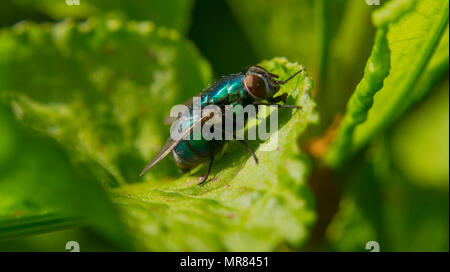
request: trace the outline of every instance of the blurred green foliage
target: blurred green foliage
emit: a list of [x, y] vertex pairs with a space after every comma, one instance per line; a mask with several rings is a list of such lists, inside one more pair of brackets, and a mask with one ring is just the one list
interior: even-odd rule
[[[382, 1], [382, 7], [370, 6], [359, 0], [218, 1], [196, 0], [144, 1], [80, 1], [80, 6], [69, 6], [63, 1], [6, 0], [0, 4], [0, 237], [0, 250], [62, 251], [68, 240], [80, 240], [82, 250], [223, 251], [250, 250], [302, 250], [364, 251], [366, 241], [378, 241], [382, 251], [448, 251], [448, 142], [448, 1], [400, 0]], [[279, 148], [273, 152], [259, 152], [260, 142], [251, 143], [261, 161], [258, 165], [236, 144], [230, 143], [213, 168], [212, 181], [201, 187], [196, 185], [198, 177], [207, 170], [202, 165], [186, 175], [179, 174], [173, 162], [167, 158], [140, 180], [137, 174], [164, 142], [169, 132], [163, 121], [171, 106], [196, 94], [221, 75], [238, 72], [257, 62], [284, 78], [296, 71], [300, 62], [309, 71], [283, 87], [282, 92], [291, 93], [288, 102], [302, 105], [302, 110], [280, 112]], [[338, 196], [336, 202], [324, 200], [315, 184], [336, 184], [325, 189]], [[340, 113], [344, 116], [337, 131], [327, 129]], [[314, 139], [328, 139], [320, 148], [326, 152], [313, 152]], [[323, 208], [336, 211], [324, 220]], [[53, 233], [29, 237], [44, 232]]]
[[[423, 96], [422, 92], [428, 92], [431, 86], [421, 88], [411, 96], [410, 91], [416, 84], [440, 42], [440, 47], [448, 49], [448, 39], [442, 38], [442, 34], [448, 26], [448, 3], [438, 2], [431, 4], [425, 1], [406, 1], [402, 2], [392, 2], [374, 13], [374, 20], [378, 30], [373, 53], [367, 64], [365, 71], [365, 76], [358, 86], [349, 102], [348, 108], [336, 140], [327, 157], [329, 163], [337, 165], [344, 163], [346, 154], [353, 152], [368, 141], [381, 129], [397, 118], [406, 109], [411, 105], [416, 96]], [[414, 33], [403, 31], [407, 26], [415, 29]], [[436, 78], [434, 74], [428, 72], [426, 76]], [[408, 13], [413, 8], [416, 12]], [[434, 73], [440, 73], [440, 69]], [[442, 54], [437, 55], [444, 58]], [[376, 99], [372, 98], [376, 95]]]
[[[0, 127], [2, 132], [0, 169], [0, 190], [2, 194], [0, 201], [0, 238], [15, 238], [31, 233], [38, 233], [71, 226], [78, 226], [86, 221], [96, 225], [111, 240], [122, 243], [125, 248], [129, 248], [129, 243], [122, 224], [118, 218], [116, 209], [110, 205], [110, 200], [104, 190], [96, 181], [85, 176], [72, 168], [67, 153], [61, 150], [54, 141], [18, 124], [13, 118], [12, 112], [6, 106], [0, 105]], [[41, 158], [45, 153], [45, 159]]]
[[[428, 1], [406, 1], [404, 7], [398, 10], [395, 2], [385, 8], [374, 14], [374, 18], [375, 24], [380, 25], [387, 24], [389, 31], [387, 35], [391, 57], [391, 71], [389, 75], [386, 79], [383, 87], [376, 95], [373, 106], [369, 112], [367, 121], [356, 129], [355, 136], [355, 146], [359, 146], [363, 145], [373, 137], [381, 128], [385, 127], [391, 122], [396, 120], [397, 112], [402, 113], [406, 105], [410, 105], [410, 94], [433, 55], [441, 40], [445, 29], [448, 28], [449, 10], [449, 3], [445, 1], [435, 1], [431, 3]], [[448, 39], [442, 39], [443, 47], [448, 49]], [[403, 16], [394, 14], [396, 12], [403, 13], [408, 12]], [[414, 31], [405, 31], [405, 29], [414, 29]], [[392, 16], [392, 13], [401, 18]], [[391, 19], [395, 22], [390, 23]], [[426, 76], [433, 76], [429, 74]]]
[[[322, 105], [319, 109], [321, 117], [321, 127], [326, 127], [331, 121], [334, 114], [339, 110], [343, 110], [348, 97], [359, 79], [361, 72], [370, 50], [372, 35], [372, 30], [370, 24], [370, 7], [360, 0], [321, 0], [313, 1], [309, 0], [263, 1], [252, 0], [248, 1], [228, 0], [231, 6], [255, 50], [260, 58], [269, 58], [280, 55], [301, 63], [306, 67], [315, 80], [318, 103]], [[334, 91], [322, 91], [329, 88]], [[355, 54], [362, 57], [354, 58]]]
[[[158, 29], [150, 22], [124, 22], [117, 19], [93, 19], [79, 24], [65, 21], [52, 25], [38, 25], [25, 22], [15, 25], [12, 31], [3, 35], [0, 49], [3, 59], [0, 70], [5, 79], [3, 83], [4, 90], [14, 90], [4, 96], [14, 105], [15, 115], [26, 124], [55, 138], [72, 153], [72, 158], [87, 168], [102, 182], [111, 186], [134, 182], [139, 169], [164, 142], [166, 128], [161, 122], [173, 104], [185, 100], [203, 88], [211, 78], [208, 64], [199, 57], [198, 53], [189, 43], [182, 41], [178, 33], [171, 30]], [[153, 173], [173, 172], [173, 168], [166, 170], [162, 169]], [[30, 75], [23, 81], [23, 74]]]
[[399, 121], [397, 126], [391, 128], [381, 137], [377, 139], [363, 160], [353, 163], [353, 168], [359, 169], [346, 179], [346, 185], [338, 213], [326, 233], [330, 243], [330, 250], [345, 251], [361, 251], [366, 241], [375, 240], [380, 242], [381, 251], [448, 251], [449, 228], [448, 215], [449, 211], [448, 200], [448, 160], [449, 154], [448, 141], [442, 141], [449, 135], [448, 108], [448, 79], [434, 88], [433, 94], [420, 105]]
[[[193, 4], [192, 0], [145, 1], [147, 0], [120, 1], [98, 0], [81, 0], [79, 5], [75, 5], [77, 1], [69, 0], [59, 1], [61, 0], [10, 0], [15, 4], [25, 9], [30, 9], [39, 11], [57, 20], [64, 19], [68, 17], [76, 19], [82, 19], [111, 12], [119, 16], [134, 20], [146, 20], [150, 18], [157, 25], [174, 29], [182, 33], [186, 31], [189, 25], [189, 16], [191, 8]], [[69, 6], [67, 3], [73, 3]]]

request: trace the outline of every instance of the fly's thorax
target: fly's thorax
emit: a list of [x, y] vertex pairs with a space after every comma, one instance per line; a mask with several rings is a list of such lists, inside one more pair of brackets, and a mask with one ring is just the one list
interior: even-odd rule
[[244, 95], [244, 90], [243, 81], [244, 75], [239, 74], [236, 75], [225, 77], [220, 80], [210, 87], [209, 87], [207, 92], [202, 95], [201, 104], [202, 107], [213, 104], [220, 105], [230, 104], [235, 101], [239, 100], [240, 96]]

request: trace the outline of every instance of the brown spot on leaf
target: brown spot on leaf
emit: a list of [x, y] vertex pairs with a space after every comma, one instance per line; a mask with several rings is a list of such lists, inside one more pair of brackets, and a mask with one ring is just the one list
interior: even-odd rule
[[205, 176], [203, 175], [197, 178], [198, 183], [199, 182], [203, 180]]
[[15, 215], [13, 216], [20, 217], [23, 215], [23, 211], [19, 210], [16, 210], [16, 212], [15, 210], [13, 214]]
[[111, 44], [107, 44], [104, 46], [104, 50], [105, 54], [110, 56], [115, 54], [117, 50], [115, 46]]
[[322, 158], [324, 154], [325, 154], [329, 147], [334, 141], [341, 123], [343, 116], [342, 114], [337, 114], [334, 118], [333, 122], [328, 128], [323, 135], [310, 140], [311, 141], [306, 142], [303, 148], [308, 151], [309, 154], [316, 158]]

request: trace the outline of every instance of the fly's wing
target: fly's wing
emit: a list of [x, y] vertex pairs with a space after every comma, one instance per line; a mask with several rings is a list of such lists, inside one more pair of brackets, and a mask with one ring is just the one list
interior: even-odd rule
[[169, 138], [165, 144], [159, 151], [152, 160], [143, 170], [140, 174], [141, 177], [144, 174], [148, 171], [160, 161], [164, 158], [187, 136], [191, 133], [196, 126], [200, 125], [204, 122], [213, 117], [209, 115], [205, 115], [207, 116], [203, 116], [197, 120], [187, 129], [181, 133], [174, 139], [170, 136]]
[[[165, 125], [169, 125], [173, 123], [179, 116], [178, 117], [174, 117], [169, 115], [164, 119], [164, 123]], [[193, 104], [193, 97], [182, 103], [180, 104], [187, 106], [189, 108], [191, 108]], [[201, 97], [206, 91], [197, 95], [197, 97]]]

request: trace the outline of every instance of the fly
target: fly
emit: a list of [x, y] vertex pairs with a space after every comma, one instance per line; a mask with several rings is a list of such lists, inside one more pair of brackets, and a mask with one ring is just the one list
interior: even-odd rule
[[[293, 105], [286, 105], [287, 93], [275, 96], [281, 86], [288, 82], [304, 70], [304, 67], [285, 80], [277, 80], [279, 76], [269, 72], [260, 66], [256, 65], [249, 68], [247, 72], [228, 76], [223, 78], [199, 94], [200, 100], [200, 105], [202, 109], [209, 105], [216, 105], [222, 108], [226, 105], [241, 105], [244, 107], [251, 104], [256, 105], [263, 105], [270, 106], [275, 105], [281, 108], [300, 108], [299, 106]], [[192, 168], [202, 163], [209, 161], [207, 172], [205, 176], [199, 184], [200, 185], [206, 182], [210, 173], [214, 160], [214, 155], [221, 151], [224, 145], [224, 140], [206, 140], [202, 137], [200, 140], [186, 139], [186, 137], [191, 135], [194, 129], [209, 120], [212, 116], [207, 114], [199, 118], [195, 118], [191, 117], [186, 119], [180, 120], [181, 116], [177, 117], [182, 124], [186, 129], [174, 138], [170, 137], [165, 144], [140, 174], [140, 177], [148, 171], [171, 152], [178, 167], [183, 170], [188, 171]], [[253, 150], [247, 144], [244, 139], [237, 139], [250, 153], [253, 157], [257, 164], [258, 160]], [[191, 114], [188, 116], [193, 116], [193, 112], [192, 100], [186, 103]], [[165, 120], [171, 122], [177, 119], [177, 118]], [[276, 104], [282, 102], [284, 104]]]

